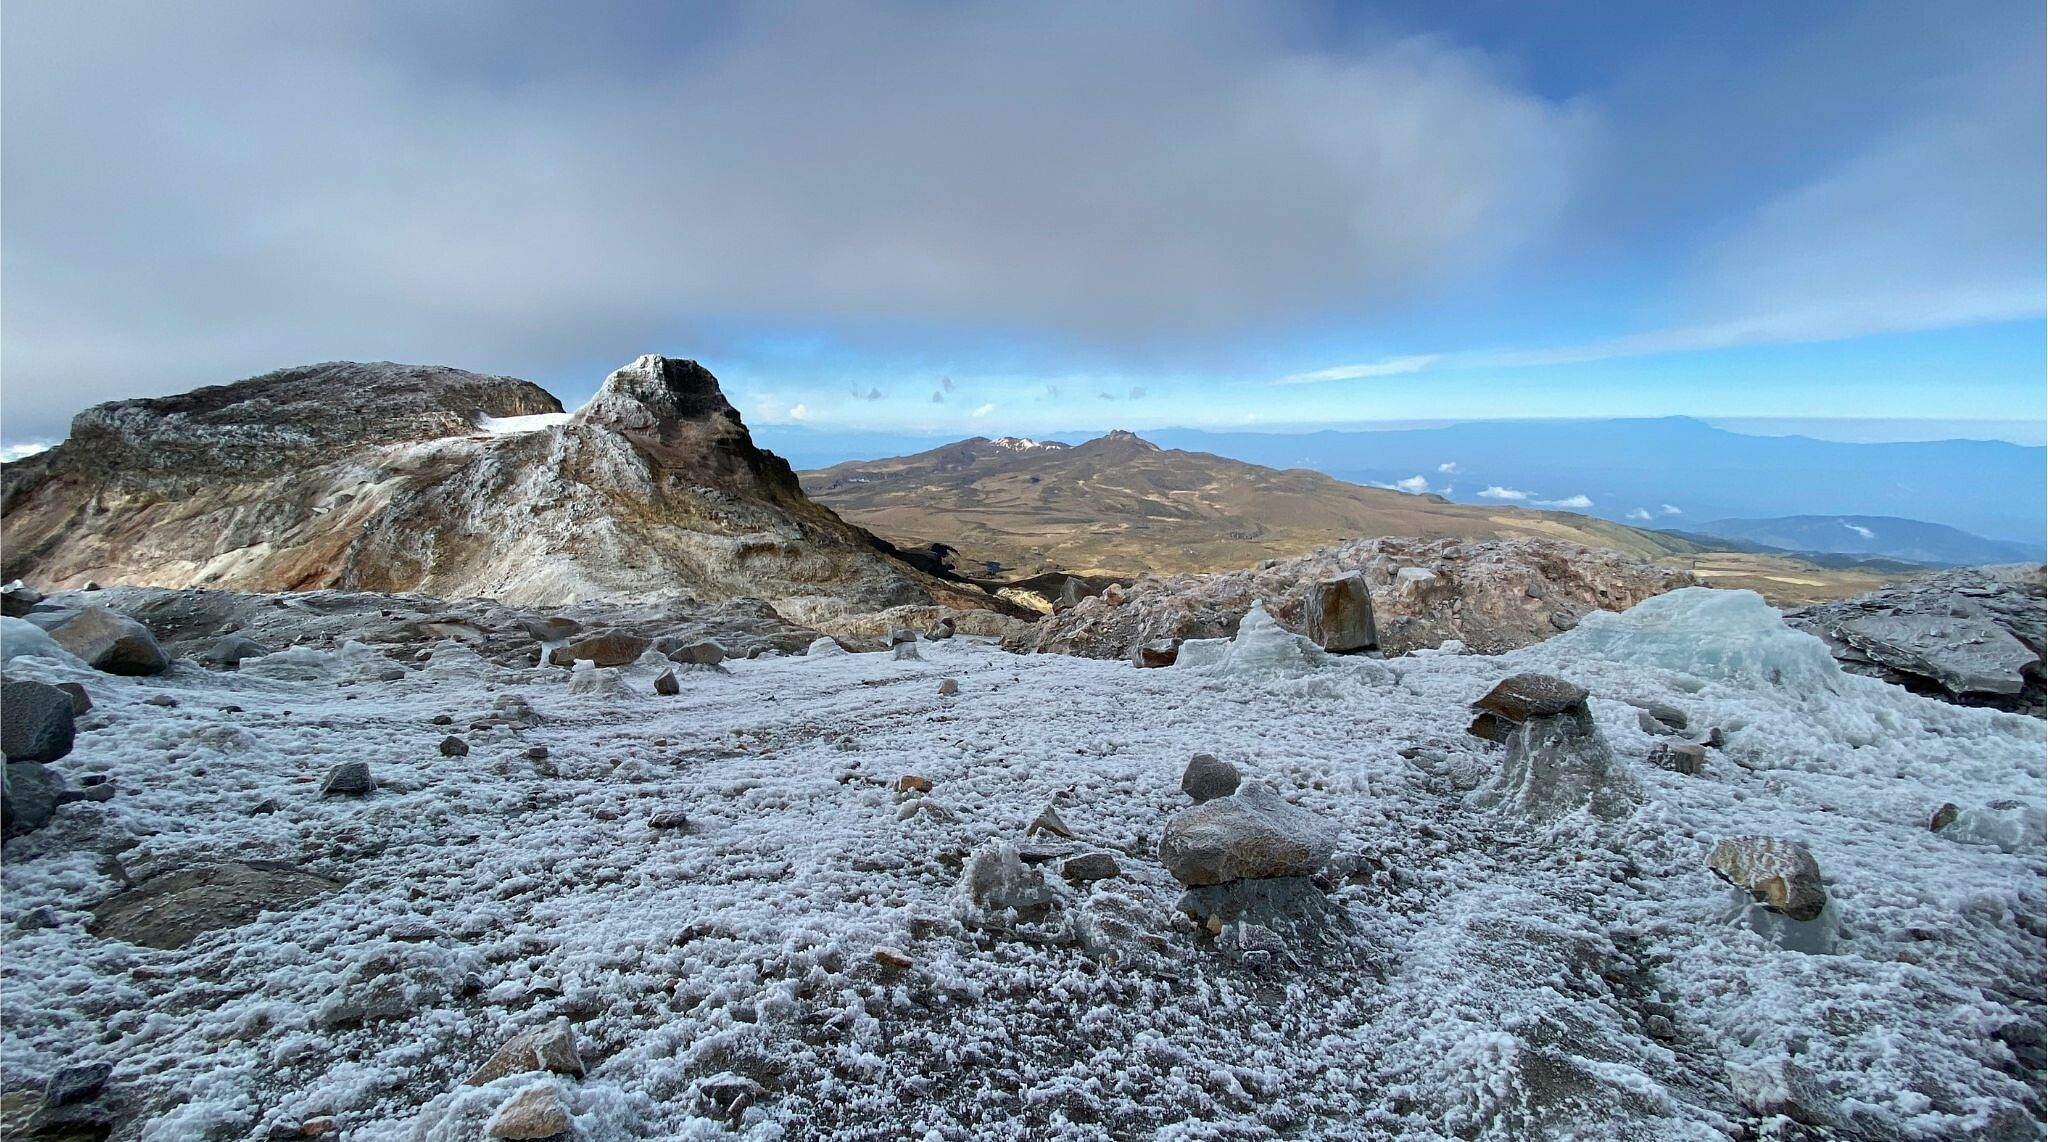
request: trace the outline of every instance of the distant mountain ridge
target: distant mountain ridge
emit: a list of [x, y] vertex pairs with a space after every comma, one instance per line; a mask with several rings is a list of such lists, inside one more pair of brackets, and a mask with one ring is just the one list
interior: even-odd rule
[[1940, 524], [1889, 516], [1806, 516], [1761, 519], [1723, 519], [1698, 524], [1696, 532], [1791, 551], [1880, 557], [1941, 566], [1960, 566], [2042, 561], [2042, 546], [1988, 539]]

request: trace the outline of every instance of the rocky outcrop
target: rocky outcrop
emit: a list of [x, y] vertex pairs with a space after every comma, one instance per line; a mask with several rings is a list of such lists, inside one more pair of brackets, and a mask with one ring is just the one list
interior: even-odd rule
[[2044, 569], [2040, 564], [1953, 569], [1882, 590], [1787, 612], [1785, 621], [1822, 639], [1845, 671], [1881, 678], [1913, 690], [1952, 701], [2043, 715]]
[[4, 469], [4, 573], [47, 589], [86, 581], [270, 591], [412, 591], [552, 604], [617, 597], [786, 598], [827, 595], [870, 609], [909, 603], [1002, 606], [983, 592], [931, 577], [900, 562], [886, 544], [806, 498], [785, 461], [757, 448], [711, 374], [693, 361], [646, 355], [612, 374], [586, 408], [565, 418], [556, 399], [528, 382], [449, 369], [344, 363], [299, 368], [168, 398], [113, 402], [79, 414], [66, 444]]
[[1689, 573], [1644, 562], [1624, 555], [1551, 540], [1523, 539], [1463, 543], [1385, 537], [1333, 545], [1301, 557], [1230, 573], [1149, 577], [1082, 599], [1005, 642], [1013, 649], [1126, 659], [1148, 644], [1173, 640], [1231, 637], [1256, 600], [1286, 629], [1301, 632], [1310, 625], [1309, 600], [1330, 581], [1357, 573], [1369, 592], [1370, 617], [1380, 649], [1391, 656], [1457, 639], [1475, 652], [1496, 653], [1535, 643], [1575, 624], [1580, 616], [1597, 609], [1623, 610], [1648, 597], [1695, 583]]

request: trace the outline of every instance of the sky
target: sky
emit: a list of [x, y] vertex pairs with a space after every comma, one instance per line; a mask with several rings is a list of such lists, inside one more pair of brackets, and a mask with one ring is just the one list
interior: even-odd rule
[[752, 424], [968, 435], [1159, 427], [1296, 427], [1421, 419], [1688, 415], [1769, 423], [1836, 417], [1987, 426], [1982, 433], [2038, 442], [2044, 415], [2044, 28], [2039, 2], [1638, 4], [1607, 2], [1104, 4], [355, 2], [9, 0], [0, 34], [0, 443], [58, 439], [79, 408], [338, 358], [431, 363], [532, 378], [574, 406], [612, 369], [646, 351], [700, 359]]

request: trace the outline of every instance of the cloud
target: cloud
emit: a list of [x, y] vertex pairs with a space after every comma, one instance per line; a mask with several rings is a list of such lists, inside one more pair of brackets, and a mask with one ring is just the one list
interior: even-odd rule
[[1841, 521], [1844, 527], [1866, 540], [1876, 539], [1876, 533], [1870, 528], [1845, 521]]
[[1426, 477], [1418, 475], [1395, 482], [1394, 487], [1409, 494], [1421, 494], [1429, 491], [1429, 483]]
[[1509, 63], [1444, 38], [1359, 30], [1339, 45], [1300, 36], [1311, 5], [821, 4], [800, 18], [746, 5], [680, 10], [620, 5], [558, 11], [362, 0], [306, 5], [114, 0], [10, 5], [6, 40], [6, 380], [10, 422], [47, 430], [84, 402], [223, 381], [298, 361], [384, 357], [535, 375], [702, 341], [735, 323], [824, 330], [908, 321], [1130, 348], [1192, 333], [1225, 336], [1323, 314], [1376, 315], [1499, 266], [1538, 238], [1569, 198], [1596, 123], [1589, 109], [1529, 91]]
[[787, 415], [788, 419], [800, 422], [810, 420], [813, 414], [807, 405], [803, 403], [797, 403], [788, 408]]
[[1517, 502], [1525, 501], [1531, 499], [1532, 493], [1498, 485], [1492, 485], [1476, 494], [1482, 498], [1504, 501]]
[[1135, 401], [1144, 399], [1147, 394], [1147, 389], [1142, 386], [1132, 386], [1129, 390], [1128, 399]]
[[1286, 375], [1275, 380], [1273, 384], [1310, 384], [1419, 373], [1441, 360], [1443, 356], [1435, 353], [1391, 358], [1374, 362], [1343, 365], [1317, 370]]
[[1667, 503], [1660, 505], [1659, 515], [1670, 516], [1683, 514], [1682, 509], [1674, 505]]
[[1572, 510], [1583, 510], [1593, 508], [1593, 501], [1584, 494], [1577, 494], [1560, 499], [1534, 501], [1539, 506]]
[[0, 463], [13, 462], [46, 451], [54, 445], [48, 441], [27, 441], [0, 446]]
[[1635, 508], [1626, 513], [1625, 518], [1637, 521], [1649, 521], [1653, 519], [1652, 513], [1645, 509], [1639, 508]]
[[995, 402], [988, 402], [980, 405], [972, 411], [971, 416], [978, 418], [987, 416], [997, 410], [998, 406]]
[[1437, 470], [1443, 474], [1456, 474], [1460, 471], [1459, 466], [1456, 462], [1447, 462], [1439, 464]]

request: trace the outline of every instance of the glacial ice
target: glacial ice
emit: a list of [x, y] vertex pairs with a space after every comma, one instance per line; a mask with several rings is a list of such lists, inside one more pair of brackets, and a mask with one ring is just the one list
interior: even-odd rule
[[1820, 640], [1786, 626], [1778, 612], [1754, 591], [1686, 587], [1647, 600], [1624, 612], [1593, 611], [1582, 618], [1576, 628], [1553, 639], [1546, 650], [1566, 656], [1593, 656], [1621, 663], [1671, 670], [1704, 679], [1783, 687], [1793, 692], [1838, 691], [1844, 674]]
[[1236, 637], [1228, 639], [1191, 639], [1182, 644], [1175, 663], [1177, 667], [1210, 670], [1222, 673], [1251, 676], [1291, 676], [1315, 671], [1325, 664], [1329, 655], [1310, 640], [1285, 630], [1266, 610], [1261, 602], [1254, 601], [1239, 625]]

